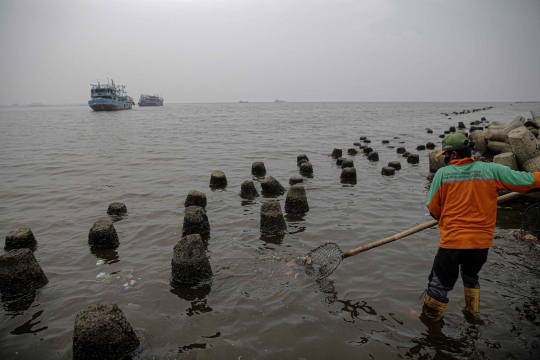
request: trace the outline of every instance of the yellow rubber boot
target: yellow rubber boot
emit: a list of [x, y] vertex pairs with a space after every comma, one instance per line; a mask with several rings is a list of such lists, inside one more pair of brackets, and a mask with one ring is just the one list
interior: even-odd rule
[[430, 296], [426, 293], [424, 300], [422, 308], [422, 314], [428, 319], [432, 321], [436, 321], [441, 320], [443, 316], [448, 303], [441, 302]]
[[464, 287], [464, 294], [466, 306], [465, 306], [468, 311], [474, 314], [478, 314], [479, 310], [480, 291], [479, 287], [472, 288], [468, 287]]

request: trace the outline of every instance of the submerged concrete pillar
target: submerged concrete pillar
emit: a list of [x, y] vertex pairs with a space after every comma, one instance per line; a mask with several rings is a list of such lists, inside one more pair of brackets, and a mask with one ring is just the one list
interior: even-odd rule
[[37, 248], [37, 242], [32, 232], [29, 228], [18, 228], [9, 232], [7, 236], [6, 235], [4, 250], [7, 251], [23, 248], [27, 248], [33, 251]]
[[373, 151], [369, 153], [367, 157], [369, 161], [374, 162], [375, 162], [379, 161], [379, 157], [378, 152]]
[[184, 203], [185, 208], [186, 207], [193, 206], [198, 206], [204, 208], [205, 208], [207, 204], [207, 200], [206, 195], [202, 192], [194, 190], [190, 190], [188, 194]]
[[308, 176], [313, 174], [313, 168], [312, 164], [308, 162], [305, 162], [300, 165], [300, 173], [303, 175]]
[[10, 297], [24, 294], [38, 289], [47, 284], [48, 280], [31, 250], [26, 248], [22, 248], [9, 251], [0, 256], [0, 293], [4, 296]]
[[347, 159], [343, 159], [342, 164], [341, 162], [341, 166], [342, 170], [344, 168], [352, 167], [350, 168], [354, 167], [354, 163], [353, 160]]
[[207, 280], [211, 278], [213, 274], [201, 236], [198, 234], [193, 234], [182, 237], [175, 246], [173, 251], [172, 266], [172, 279], [178, 283], [192, 284]]
[[382, 168], [382, 175], [389, 176], [394, 175], [396, 169], [392, 167], [388, 166]]
[[110, 215], [122, 215], [126, 213], [127, 213], [127, 208], [125, 204], [120, 202], [114, 202], [110, 204], [107, 210], [107, 214]]
[[251, 170], [252, 175], [259, 176], [257, 177], [262, 177], [266, 175], [266, 171], [265, 166], [263, 162], [254, 162], [252, 165], [252, 172]]
[[267, 176], [261, 183], [263, 194], [273, 196], [277, 196], [281, 195], [285, 192], [285, 188], [274, 178], [271, 176]]
[[301, 177], [292, 177], [289, 179], [289, 183], [291, 186], [296, 184], [299, 183], [303, 183], [303, 178]]
[[342, 182], [347, 183], [356, 183], [357, 179], [357, 175], [356, 170], [354, 167], [347, 167], [342, 169], [342, 172], [340, 178]]
[[241, 191], [240, 195], [242, 198], [251, 200], [259, 196], [259, 195], [257, 191], [253, 182], [253, 181], [248, 180], [250, 181], [244, 181], [241, 186]]
[[206, 211], [202, 207], [196, 206], [188, 206], [185, 210], [183, 225], [182, 236], [193, 234], [206, 234], [210, 233], [210, 227]]
[[388, 163], [388, 167], [391, 167], [395, 169], [395, 170], [399, 170], [401, 169], [401, 165], [400, 162], [396, 161], [391, 161]]
[[337, 158], [342, 157], [342, 149], [334, 149], [331, 155], [333, 158]]
[[279, 201], [270, 201], [265, 203], [261, 207], [261, 215], [260, 230], [261, 234], [266, 235], [282, 235], [286, 233], [287, 227]]
[[295, 185], [288, 190], [286, 199], [285, 204], [285, 212], [287, 213], [300, 214], [305, 213], [309, 211], [309, 206], [307, 200], [306, 192], [304, 187], [299, 185]]
[[73, 335], [73, 360], [80, 360], [111, 359], [122, 359], [134, 354], [140, 345], [140, 341], [132, 327], [127, 320], [124, 314], [116, 304], [94, 304], [79, 312], [76, 316]]
[[368, 154], [374, 151], [373, 148], [369, 147], [365, 147], [363, 150], [364, 155], [365, 154]]
[[104, 248], [114, 248], [119, 246], [120, 242], [112, 221], [108, 220], [97, 220], [93, 225], [89, 232], [88, 241], [89, 246], [93, 247]]
[[297, 162], [298, 166], [301, 160], [305, 160], [309, 162], [309, 159], [306, 154], [302, 154], [297, 156]]
[[227, 180], [225, 174], [221, 171], [216, 171], [211, 174], [210, 185], [210, 187], [214, 188], [218, 188], [227, 186]]
[[419, 162], [419, 155], [417, 154], [410, 154], [407, 158], [407, 162], [411, 164], [418, 164]]

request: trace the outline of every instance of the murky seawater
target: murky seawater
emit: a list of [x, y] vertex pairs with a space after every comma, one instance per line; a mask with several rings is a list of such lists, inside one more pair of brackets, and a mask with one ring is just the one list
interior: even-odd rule
[[[540, 355], [539, 246], [518, 242], [510, 233], [519, 226], [524, 205], [515, 202], [500, 206], [496, 240], [481, 274], [481, 324], [470, 324], [460, 310], [464, 304], [461, 282], [451, 293], [443, 329], [427, 328], [418, 318], [421, 300], [438, 243], [438, 230], [431, 229], [348, 259], [326, 280], [318, 284], [300, 272], [291, 274], [285, 262], [326, 242], [334, 241], [344, 250], [387, 237], [430, 220], [425, 205], [428, 168], [428, 153], [414, 148], [429, 141], [440, 143], [439, 135], [450, 126], [484, 117], [509, 123], [518, 114], [529, 118], [532, 104], [422, 103], [252, 103], [248, 104], [169, 104], [161, 108], [136, 108], [130, 111], [95, 113], [86, 107], [0, 109], [0, 234], [3, 238], [15, 227], [30, 227], [40, 246], [34, 254], [51, 282], [35, 295], [13, 302], [2, 300], [0, 311], [0, 359], [69, 359], [72, 355], [72, 334], [76, 313], [93, 303], [117, 303], [133, 327], [144, 336], [146, 345], [139, 358], [236, 359], [279, 358], [287, 359], [372, 358], [522, 358]], [[299, 175], [295, 156], [306, 153], [314, 167], [314, 177], [304, 180], [311, 211], [300, 217], [287, 217], [288, 233], [282, 237], [262, 237], [259, 231], [260, 207], [268, 198], [245, 201], [238, 196], [242, 182], [251, 178], [251, 163], [263, 160], [268, 173], [288, 188], [288, 178]], [[191, 189], [206, 192], [211, 230], [207, 245], [214, 276], [211, 282], [192, 287], [173, 284], [170, 279], [172, 250], [181, 237], [184, 199]], [[91, 250], [87, 244], [89, 230], [95, 221], [107, 217], [106, 209], [113, 200], [126, 203], [130, 215], [115, 224], [122, 245], [114, 250]], [[359, 177], [356, 185], [340, 184], [340, 169], [329, 155], [334, 148], [350, 149], [360, 136], [368, 136], [381, 161], [371, 164], [362, 153], [352, 157]], [[212, 171], [225, 171], [229, 184], [225, 190], [211, 191], [208, 185]], [[402, 170], [392, 177], [381, 177], [381, 168], [394, 159], [402, 162]], [[491, 106], [495, 109], [448, 119], [440, 113]], [[420, 165], [411, 165], [395, 151], [399, 145], [420, 156]], [[426, 134], [425, 127], [434, 129], [434, 135]], [[284, 208], [285, 194], [277, 198]], [[125, 283], [134, 280], [134, 285], [126, 289]]]

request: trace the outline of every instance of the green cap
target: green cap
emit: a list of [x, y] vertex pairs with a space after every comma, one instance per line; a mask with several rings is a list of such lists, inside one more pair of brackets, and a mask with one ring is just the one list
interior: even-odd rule
[[443, 154], [448, 151], [450, 152], [456, 150], [469, 146], [469, 140], [463, 134], [459, 133], [455, 133], [449, 135], [442, 140], [442, 150], [437, 153], [437, 157]]

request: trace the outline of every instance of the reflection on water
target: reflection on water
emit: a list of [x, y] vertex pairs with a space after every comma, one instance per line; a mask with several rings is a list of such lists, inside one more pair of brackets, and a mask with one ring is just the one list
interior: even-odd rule
[[171, 281], [170, 285], [171, 289], [170, 292], [176, 295], [180, 298], [190, 302], [191, 306], [186, 310], [186, 315], [191, 316], [206, 313], [213, 311], [213, 310], [208, 304], [208, 297], [211, 291], [212, 286], [211, 282], [194, 285], [181, 284]]
[[0, 299], [3, 307], [7, 314], [9, 314], [12, 318], [23, 314], [31, 307], [34, 302], [37, 295], [41, 290], [41, 289], [30, 291], [22, 295], [15, 297], [7, 297], [2, 295]]
[[90, 251], [96, 258], [103, 260], [105, 264], [112, 264], [116, 263], [120, 261], [118, 254], [118, 251], [114, 249], [104, 248], [100, 248], [92, 247], [91, 246]]

